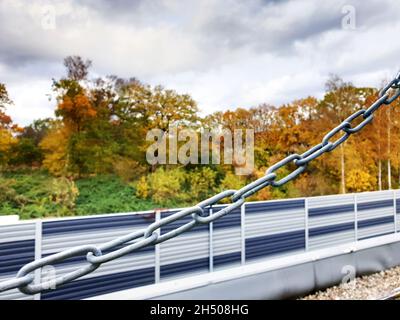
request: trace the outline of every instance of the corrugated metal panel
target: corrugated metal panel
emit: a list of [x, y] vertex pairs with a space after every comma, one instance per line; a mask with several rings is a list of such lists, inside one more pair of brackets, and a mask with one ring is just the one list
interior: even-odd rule
[[376, 192], [361, 193], [357, 195], [358, 219], [359, 221], [369, 219], [392, 215], [394, 214], [393, 205], [393, 191], [378, 191]]
[[308, 205], [309, 209], [331, 207], [349, 205], [354, 204], [354, 195], [350, 194], [340, 194], [342, 195], [337, 195], [319, 196], [307, 198], [308, 200]]
[[[0, 281], [14, 277], [17, 271], [25, 264], [34, 260], [35, 254], [35, 224], [27, 223], [20, 224], [15, 224], [3, 226], [0, 226]], [[0, 293], [0, 300], [7, 300], [11, 299], [20, 300], [32, 300], [34, 296], [25, 295], [16, 290], [12, 290], [6, 292]]]
[[392, 233], [394, 233], [394, 224], [392, 223], [388, 223], [384, 224], [381, 224], [370, 226], [364, 228], [360, 228], [358, 231], [358, 240], [361, 240], [373, 237], [385, 235]]
[[316, 208], [310, 208], [309, 211], [309, 217], [316, 218], [323, 218], [330, 217], [333, 215], [339, 214], [350, 213], [348, 212], [354, 213], [354, 204], [345, 204], [343, 205], [327, 206]]
[[345, 223], [330, 225], [314, 228], [310, 228], [308, 232], [310, 238], [314, 237], [315, 236], [330, 235], [333, 233], [342, 232], [346, 230], [354, 230], [355, 228], [354, 222], [348, 222], [350, 223]]
[[[222, 268], [228, 268], [237, 265], [241, 263], [241, 208], [237, 208], [232, 212], [213, 223], [213, 263], [214, 269], [218, 270]], [[216, 213], [226, 207], [225, 205], [221, 206], [217, 206], [213, 207], [213, 213]]]
[[245, 251], [246, 261], [250, 259], [258, 259], [264, 257], [270, 257], [291, 252], [305, 249], [305, 204], [303, 199], [290, 200], [267, 202], [252, 203], [246, 204], [245, 219]]
[[[209, 225], [200, 225], [177, 237], [160, 244], [160, 280], [183, 277], [190, 275], [207, 272], [209, 271]], [[167, 225], [161, 228], [161, 234], [164, 234], [190, 221], [192, 216], [188, 216], [180, 220]], [[166, 212], [162, 212], [161, 218], [166, 217], [178, 211], [179, 210], [173, 210]]]
[[264, 202], [260, 203], [252, 203], [246, 204], [245, 223], [245, 230], [246, 238], [256, 237], [276, 234], [299, 230], [304, 230], [305, 226], [305, 213], [304, 200], [287, 200], [285, 201], [273, 201], [273, 203]]
[[295, 231], [264, 236], [249, 238], [246, 239], [246, 260], [274, 255], [300, 250], [305, 248], [305, 235], [304, 230]]
[[324, 216], [309, 217], [309, 228], [321, 227], [326, 226], [339, 224], [344, 223], [354, 223], [354, 219], [355, 215], [353, 210], [353, 212], [349, 212], [336, 214], [331, 214]]
[[355, 241], [354, 229], [350, 229], [352, 230], [347, 230], [328, 234], [310, 237], [309, 240], [309, 248], [312, 249], [319, 249], [334, 246], [332, 245], [337, 245], [351, 242]]
[[[123, 289], [154, 283], [155, 275], [154, 261], [155, 261], [154, 247], [148, 247], [103, 265], [94, 272], [74, 282], [42, 294], [41, 299], [79, 299]], [[44, 256], [82, 244], [101, 244], [115, 238], [140, 229], [154, 221], [154, 216], [149, 215], [143, 216], [132, 214], [130, 215], [111, 215], [107, 217], [52, 221], [43, 223], [42, 256]], [[84, 255], [68, 259], [55, 265], [58, 276], [74, 270], [86, 264]]]
[[[241, 251], [241, 227], [235, 227], [237, 228], [219, 229], [213, 231], [213, 254], [214, 258], [218, 256], [228, 254], [228, 253], [239, 252]], [[237, 261], [240, 262], [240, 259]]]
[[372, 219], [364, 220], [358, 222], [358, 228], [362, 228], [389, 223], [394, 223], [394, 216], [392, 215], [388, 216], [386, 216]]
[[86, 232], [90, 230], [97, 230], [101, 232], [105, 229], [111, 229], [123, 227], [133, 227], [137, 228], [146, 226], [154, 221], [154, 214], [135, 214], [134, 213], [127, 215], [112, 215], [104, 217], [94, 218], [92, 217], [88, 218], [59, 220], [52, 221], [43, 223], [43, 235], [58, 234], [73, 232], [85, 231]]
[[357, 195], [358, 217], [358, 239], [360, 240], [372, 237], [388, 234], [394, 232], [394, 207], [393, 198], [394, 194], [393, 191], [378, 191], [376, 192], [370, 192]]
[[21, 241], [26, 240], [30, 240], [35, 238], [35, 224], [33, 223], [20, 223], [18, 224], [4, 225], [0, 225], [0, 243], [7, 242]]
[[354, 195], [332, 195], [326, 196], [313, 197], [308, 199], [308, 220], [309, 232], [308, 249], [313, 250], [354, 241], [355, 241], [355, 216]]
[[359, 210], [358, 213], [358, 219], [359, 221], [388, 216], [393, 216], [393, 207], [376, 207], [378, 208]]
[[395, 198], [396, 210], [396, 226], [397, 232], [400, 232], [400, 191], [398, 190], [394, 190], [393, 193]]
[[398, 232], [400, 232], [400, 214], [397, 214], [396, 217], [397, 231]]
[[383, 191], [363, 192], [357, 194], [357, 199], [358, 203], [363, 203], [371, 201], [377, 201], [382, 200], [393, 199], [393, 190], [385, 190]]
[[82, 278], [67, 284], [56, 290], [52, 290], [44, 293], [40, 296], [44, 300], [69, 300], [74, 299], [72, 300], [82, 299], [94, 296], [117, 291], [154, 283], [154, 268], [147, 268], [145, 269], [141, 269], [140, 272], [135, 271], [121, 272], [89, 278]]
[[184, 234], [165, 242], [160, 245], [160, 254], [161, 268], [165, 265], [170, 264], [176, 262], [182, 262], [187, 260], [199, 258], [208, 257], [209, 251], [209, 244], [208, 233], [202, 232], [191, 232]]
[[332, 224], [345, 223], [349, 222], [354, 221], [355, 216], [354, 203], [354, 195], [332, 195], [330, 196], [325, 196], [313, 197], [308, 199], [308, 204], [309, 220], [308, 222], [310, 227], [318, 227]]
[[280, 200], [268, 201], [250, 202], [246, 204], [246, 214], [250, 214], [264, 212], [269, 212], [286, 211], [302, 209], [304, 210], [304, 199], [291, 199], [289, 200]]
[[358, 230], [359, 240], [367, 239], [368, 238], [380, 236], [390, 234], [394, 232], [394, 227], [392, 223], [388, 224], [384, 224], [376, 226], [369, 227]]
[[9, 274], [16, 273], [20, 268], [20, 267], [29, 262], [34, 258], [35, 246], [35, 242], [32, 238], [31, 240], [16, 241], [10, 242], [6, 242], [0, 243], [0, 254], [1, 258], [0, 263], [0, 274]]

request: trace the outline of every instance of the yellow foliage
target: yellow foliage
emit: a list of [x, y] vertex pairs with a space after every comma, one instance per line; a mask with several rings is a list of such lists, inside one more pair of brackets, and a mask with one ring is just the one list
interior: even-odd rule
[[145, 172], [145, 167], [140, 165], [138, 161], [133, 160], [126, 157], [119, 157], [117, 156], [110, 159], [113, 161], [113, 169], [114, 171], [122, 180], [127, 181], [132, 181], [136, 179]]
[[6, 153], [10, 148], [16, 141], [8, 130], [0, 128], [0, 153]]
[[144, 199], [148, 198], [149, 194], [149, 186], [148, 184], [145, 176], [142, 176], [139, 180], [136, 185], [136, 195], [140, 198]]
[[231, 172], [227, 172], [223, 180], [221, 181], [220, 188], [222, 190], [234, 189], [235, 190], [239, 189], [245, 185], [245, 181], [242, 176], [235, 175], [235, 174]]
[[53, 179], [52, 188], [51, 201], [56, 204], [61, 206], [62, 215], [73, 215], [73, 211], [75, 207], [76, 200], [79, 195], [79, 191], [76, 185], [73, 180], [64, 177]]
[[43, 166], [49, 170], [53, 175], [59, 176], [67, 173], [68, 161], [68, 155], [67, 150], [69, 135], [69, 131], [64, 127], [60, 127], [52, 130], [44, 137], [39, 146], [44, 151], [45, 155], [43, 162]]
[[16, 140], [12, 135], [9, 130], [1, 128], [0, 129], [0, 165], [6, 163], [7, 163], [10, 149], [16, 142]]
[[[270, 187], [265, 187], [267, 188], [264, 188], [255, 193], [254, 195], [250, 196], [248, 200], [253, 201], [260, 201], [269, 200], [272, 198], [271, 189]], [[257, 179], [262, 177], [265, 175], [265, 171], [258, 170], [254, 172], [255, 179]]]
[[376, 185], [376, 178], [368, 173], [366, 170], [358, 169], [352, 169], [347, 173], [346, 180], [346, 185], [348, 190], [354, 192], [360, 192], [365, 191], [374, 190], [374, 186]]
[[187, 179], [190, 185], [190, 198], [194, 200], [202, 200], [208, 196], [215, 191], [216, 172], [211, 169], [207, 167], [202, 167], [195, 170], [191, 171], [187, 174]]
[[176, 202], [178, 203], [182, 200], [187, 199], [187, 195], [182, 192], [185, 181], [185, 172], [181, 169], [166, 170], [162, 168], [160, 168], [148, 176], [147, 180], [149, 188], [149, 193], [153, 201], [157, 203]]

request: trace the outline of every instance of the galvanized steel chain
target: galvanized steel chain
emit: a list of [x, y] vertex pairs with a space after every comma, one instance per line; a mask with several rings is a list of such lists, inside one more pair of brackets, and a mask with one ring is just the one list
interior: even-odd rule
[[[302, 154], [292, 154], [267, 169], [266, 175], [238, 190], [227, 190], [199, 203], [193, 207], [187, 208], [156, 221], [142, 230], [133, 232], [100, 245], [82, 245], [50, 255], [27, 264], [20, 269], [15, 278], [0, 283], [0, 292], [17, 288], [24, 294], [34, 294], [51, 289], [84, 276], [96, 270], [101, 264], [111, 261], [147, 246], [159, 244], [172, 238], [176, 237], [198, 225], [210, 223], [228, 214], [242, 205], [248, 197], [267, 186], [279, 187], [294, 179], [305, 170], [309, 162], [325, 153], [333, 150], [348, 139], [351, 135], [358, 132], [373, 120], [374, 113], [383, 105], [388, 105], [395, 101], [400, 95], [400, 73], [380, 91], [379, 97], [369, 108], [356, 111], [323, 137], [322, 142], [312, 147]], [[74, 271], [40, 283], [35, 283], [34, 271], [79, 255], [86, 255], [86, 265], [78, 268]], [[158, 231], [163, 227], [190, 215], [192, 220], [164, 234]], [[229, 197], [232, 201], [222, 209], [212, 214], [207, 214], [208, 208]], [[294, 164], [296, 168], [278, 181], [276, 171], [290, 163]], [[358, 118], [362, 118], [361, 122], [353, 128], [351, 123]], [[332, 143], [331, 138], [340, 133], [344, 133]], [[119, 249], [115, 248], [122, 245], [126, 245]]]

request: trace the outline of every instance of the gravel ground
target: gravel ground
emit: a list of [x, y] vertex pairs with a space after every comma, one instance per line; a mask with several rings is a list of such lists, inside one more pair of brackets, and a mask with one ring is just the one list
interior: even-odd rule
[[354, 281], [329, 288], [325, 290], [317, 292], [299, 299], [303, 300], [357, 300], [378, 299], [389, 294], [392, 291], [400, 286], [400, 266], [390, 269], [366, 276], [358, 277]]

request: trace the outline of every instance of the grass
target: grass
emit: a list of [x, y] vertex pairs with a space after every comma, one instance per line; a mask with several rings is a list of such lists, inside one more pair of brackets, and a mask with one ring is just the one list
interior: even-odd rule
[[157, 206], [150, 201], [136, 198], [134, 188], [124, 182], [119, 178], [115, 176], [98, 176], [79, 180], [76, 183], [80, 193], [76, 202], [76, 210], [78, 215], [123, 212], [149, 210]]
[[46, 217], [101, 214], [149, 210], [159, 206], [148, 200], [138, 199], [135, 195], [135, 191], [133, 187], [123, 181], [119, 177], [112, 175], [99, 176], [84, 178], [74, 182], [79, 191], [79, 195], [71, 196], [67, 188], [63, 188], [59, 191], [55, 190], [54, 183], [54, 178], [45, 171], [37, 170], [32, 171], [28, 170], [21, 170], [13, 172], [5, 172], [0, 175], [0, 215], [7, 215], [14, 214], [19, 215], [21, 219], [26, 219]]

